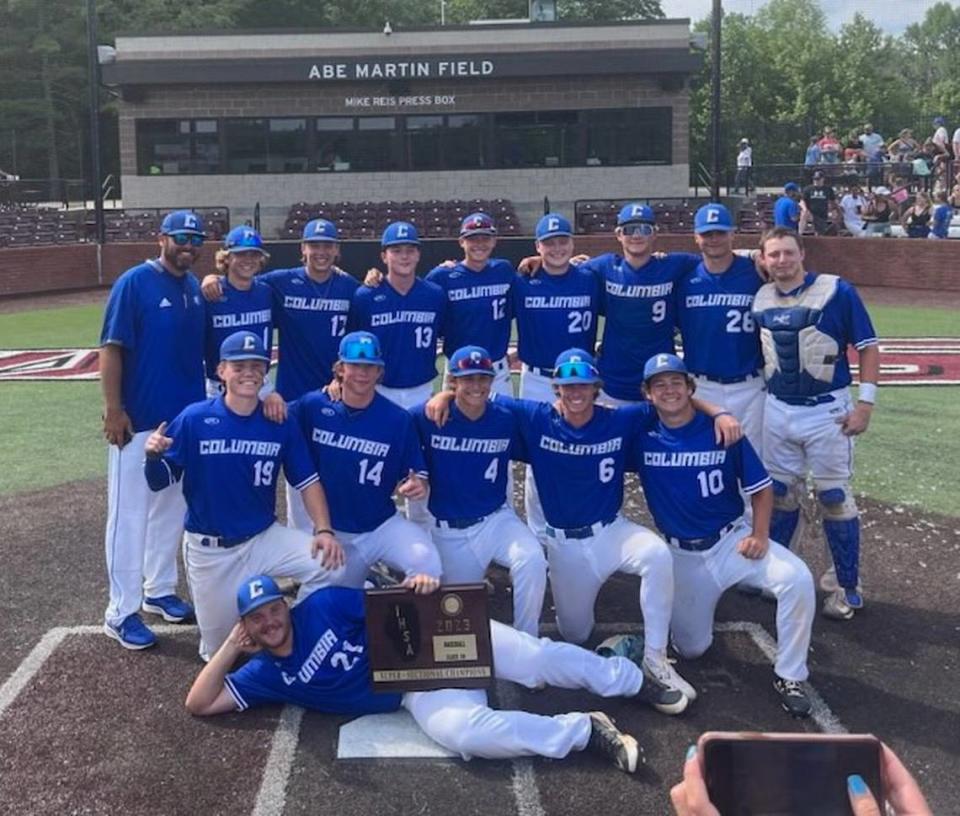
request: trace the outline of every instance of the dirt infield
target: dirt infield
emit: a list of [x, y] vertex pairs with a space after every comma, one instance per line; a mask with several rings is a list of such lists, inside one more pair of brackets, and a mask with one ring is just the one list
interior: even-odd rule
[[[553, 690], [534, 695], [503, 682], [495, 692], [499, 703], [544, 713], [599, 707], [609, 712], [644, 744], [648, 765], [633, 778], [619, 774], [591, 755], [578, 755], [563, 761], [335, 760], [339, 718], [308, 713], [302, 720], [279, 793], [263, 793], [264, 772], [279, 716], [277, 710], [224, 717], [215, 722], [194, 721], [181, 707], [185, 692], [198, 667], [193, 630], [178, 628], [149, 653], [127, 653], [97, 631], [106, 600], [102, 548], [104, 484], [99, 480], [0, 498], [7, 534], [0, 541], [0, 607], [5, 648], [0, 655], [0, 683], [24, 673], [24, 662], [51, 627], [91, 626], [67, 635], [11, 701], [0, 699], [0, 811], [36, 814], [326, 813], [539, 814], [558, 816], [603, 810], [647, 814], [667, 813], [666, 789], [677, 777], [685, 747], [701, 732], [711, 728], [792, 730], [798, 727], [780, 711], [770, 684], [771, 666], [761, 647], [772, 640], [774, 606], [728, 592], [717, 613], [724, 629], [704, 659], [678, 666], [702, 696], [682, 718], [668, 718], [621, 700], [602, 701], [577, 692]], [[936, 812], [950, 813], [960, 794], [957, 774], [960, 701], [956, 692], [960, 622], [960, 529], [956, 519], [923, 516], [868, 501], [864, 503], [864, 577], [868, 607], [851, 622], [815, 621], [810, 682], [842, 729], [874, 732], [892, 744], [919, 777]], [[597, 606], [601, 633], [638, 627], [637, 581], [618, 576], [605, 587]], [[503, 573], [495, 573], [497, 616], [509, 617], [510, 598]], [[811, 539], [802, 549], [817, 575], [826, 562], [821, 542]], [[258, 793], [280, 809], [255, 810]], [[816, 731], [819, 724], [808, 721], [799, 728]], [[549, 599], [543, 620], [553, 623]]]

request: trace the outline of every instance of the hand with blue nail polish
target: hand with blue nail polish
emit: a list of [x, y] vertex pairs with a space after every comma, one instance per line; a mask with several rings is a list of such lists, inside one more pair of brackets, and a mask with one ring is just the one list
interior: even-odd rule
[[[882, 748], [883, 777], [885, 782], [885, 799], [890, 805], [895, 816], [932, 816], [932, 812], [915, 780], [896, 755], [887, 745], [883, 743]], [[860, 775], [852, 775], [847, 778], [848, 794], [854, 816], [880, 816], [883, 812], [873, 794]]]
[[699, 759], [696, 745], [691, 745], [687, 752], [683, 770], [683, 781], [674, 786], [670, 792], [671, 801], [677, 816], [720, 816], [719, 812], [710, 801], [708, 795]]

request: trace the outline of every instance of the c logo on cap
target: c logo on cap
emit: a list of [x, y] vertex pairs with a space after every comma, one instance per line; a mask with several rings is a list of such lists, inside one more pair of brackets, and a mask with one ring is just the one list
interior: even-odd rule
[[657, 356], [656, 367], [664, 367], [668, 365], [668, 358], [666, 354], [660, 354]]
[[326, 226], [324, 222], [318, 221], [314, 226], [314, 234], [326, 234]]
[[402, 224], [397, 226], [397, 237], [403, 238], [408, 236], [408, 229], [406, 225]]
[[192, 214], [188, 213], [189, 214], [185, 214], [184, 221], [184, 226], [193, 229], [197, 228], [197, 221], [196, 217]]
[[634, 205], [631, 212], [631, 216], [638, 216], [643, 214], [644, 210], [643, 206], [639, 205]]
[[707, 223], [717, 223], [720, 219], [720, 211], [716, 209], [707, 209], [707, 217], [706, 219]]
[[250, 581], [248, 585], [248, 593], [250, 600], [252, 600], [262, 595], [264, 591], [261, 580]]
[[243, 351], [251, 351], [255, 349], [256, 341], [255, 337], [249, 336], [245, 336], [243, 339]]
[[559, 229], [559, 219], [555, 218], [549, 218], [548, 221], [548, 231], [553, 231]]

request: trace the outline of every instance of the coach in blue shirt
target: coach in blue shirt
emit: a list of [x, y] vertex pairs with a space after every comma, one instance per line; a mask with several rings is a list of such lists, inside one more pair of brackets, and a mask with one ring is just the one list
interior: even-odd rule
[[796, 231], [799, 227], [800, 212], [799, 201], [801, 197], [800, 186], [794, 182], [787, 182], [784, 187], [784, 194], [775, 203], [773, 212], [775, 226], [788, 228]]

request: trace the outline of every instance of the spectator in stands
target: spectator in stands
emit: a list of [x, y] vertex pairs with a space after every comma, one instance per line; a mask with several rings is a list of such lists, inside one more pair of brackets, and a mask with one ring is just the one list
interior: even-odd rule
[[801, 212], [799, 202], [801, 198], [800, 186], [794, 182], [788, 182], [784, 187], [784, 194], [775, 202], [773, 211], [775, 227], [783, 227], [798, 231]]
[[928, 238], [943, 239], [948, 238], [950, 225], [953, 215], [953, 210], [947, 199], [947, 194], [943, 191], [938, 191], [933, 196], [934, 206], [929, 235]]
[[820, 162], [821, 154], [818, 137], [815, 135], [809, 138], [804, 161], [804, 181], [807, 185], [811, 183], [813, 173]]
[[[816, 170], [813, 175], [813, 182], [803, 190], [801, 206], [802, 210], [799, 228], [801, 234], [805, 231], [807, 224], [812, 220], [814, 230], [817, 235], [837, 235], [836, 223], [842, 223], [842, 215], [838, 209], [835, 190], [827, 181], [823, 170]], [[834, 215], [834, 222], [831, 221], [831, 215]]]
[[842, 148], [833, 128], [827, 127], [818, 143], [820, 150], [820, 164], [838, 164], [840, 160]]
[[950, 194], [947, 199], [952, 208], [960, 210], [960, 181], [953, 186]]
[[867, 165], [867, 182], [869, 186], [874, 186], [881, 182], [883, 165], [885, 153], [885, 144], [882, 135], [874, 131], [872, 124], [868, 123], [864, 125], [864, 132], [860, 135], [859, 139]]
[[[960, 125], [955, 130], [952, 137], [952, 154], [955, 162], [960, 158]], [[957, 172], [960, 172], [959, 168]]]
[[891, 192], [885, 185], [876, 188], [868, 198], [867, 205], [862, 214], [865, 223], [864, 234], [871, 237], [881, 237], [890, 235], [891, 222], [896, 222], [899, 218], [899, 211], [896, 204], [890, 198]]
[[932, 210], [929, 196], [924, 192], [918, 192], [913, 205], [905, 213], [903, 222], [908, 238], [926, 238], [929, 233], [930, 223], [932, 216]]
[[734, 193], [738, 192], [742, 186], [745, 195], [750, 195], [750, 188], [752, 161], [752, 149], [748, 139], [742, 138], [739, 143], [739, 147], [737, 157], [737, 169], [734, 184]]
[[895, 165], [893, 171], [896, 175], [901, 175], [907, 172], [914, 155], [919, 151], [920, 147], [909, 128], [901, 129], [897, 138], [887, 146], [887, 151]]
[[854, 166], [864, 161], [865, 156], [859, 136], [855, 130], [851, 130], [843, 144], [843, 160], [846, 165], [850, 166]]
[[934, 119], [935, 132], [931, 138], [925, 146], [931, 155], [931, 169], [935, 178], [945, 181], [950, 162], [954, 158], [949, 135], [944, 117], [939, 116]]
[[867, 201], [858, 182], [850, 184], [847, 191], [840, 200], [840, 208], [843, 214], [843, 222], [846, 230], [854, 237], [862, 237], [864, 228], [862, 214], [867, 205]]

